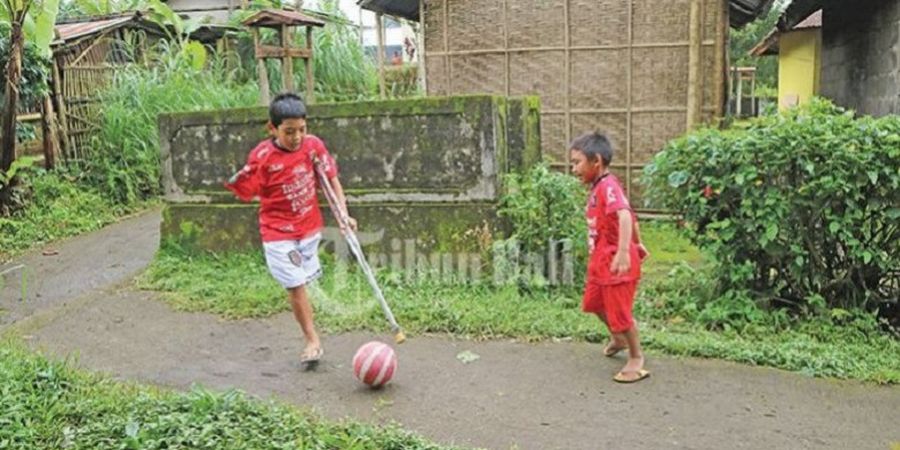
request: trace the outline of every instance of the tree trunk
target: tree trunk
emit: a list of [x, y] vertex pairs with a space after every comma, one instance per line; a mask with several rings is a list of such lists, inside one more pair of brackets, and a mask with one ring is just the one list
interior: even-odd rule
[[[16, 124], [18, 93], [18, 87], [21, 76], [21, 62], [24, 39], [21, 20], [12, 20], [11, 27], [9, 58], [5, 72], [5, 103], [0, 124], [0, 153], [0, 171], [7, 173], [16, 157]], [[4, 210], [9, 206], [11, 189], [16, 181], [10, 180], [4, 186], [0, 187], [0, 211]]]
[[16, 121], [18, 97], [18, 88], [21, 76], [21, 60], [24, 43], [24, 38], [21, 21], [12, 21], [11, 26], [9, 57], [5, 72], [5, 85], [4, 90], [5, 102], [0, 130], [2, 137], [0, 144], [0, 151], [2, 151], [2, 158], [0, 158], [0, 170], [6, 172], [11, 166], [16, 156], [15, 152], [16, 142]]
[[59, 150], [59, 145], [57, 129], [57, 123], [51, 100], [49, 95], [44, 96], [42, 111], [42, 129], [43, 143], [44, 163], [47, 170], [53, 169], [56, 164], [56, 160]]

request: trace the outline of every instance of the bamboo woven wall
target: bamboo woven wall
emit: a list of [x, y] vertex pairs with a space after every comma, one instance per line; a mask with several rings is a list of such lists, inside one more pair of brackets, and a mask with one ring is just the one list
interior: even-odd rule
[[[636, 206], [640, 206], [639, 173], [666, 141], [685, 132], [689, 123], [721, 116], [724, 99], [727, 14], [725, 0], [424, 0], [426, 86], [429, 95], [480, 93], [511, 95], [538, 94], [542, 101], [541, 128], [543, 152], [558, 166], [567, 162], [566, 142], [585, 131], [600, 130], [609, 134], [617, 150], [612, 169], [624, 183]], [[695, 60], [691, 58], [692, 44], [697, 51]], [[693, 74], [697, 82], [688, 86]]]
[[[129, 53], [121, 50], [122, 42], [135, 40], [126, 38], [125, 33], [136, 33], [130, 30], [118, 29], [91, 36], [57, 51], [54, 56], [54, 63], [59, 76], [55, 81], [55, 89], [57, 113], [64, 125], [67, 138], [66, 159], [83, 159], [89, 150], [91, 137], [99, 128], [102, 114], [101, 95], [105, 87], [110, 86], [114, 72], [117, 67], [132, 63]], [[144, 33], [137, 31], [139, 39], [144, 39]]]

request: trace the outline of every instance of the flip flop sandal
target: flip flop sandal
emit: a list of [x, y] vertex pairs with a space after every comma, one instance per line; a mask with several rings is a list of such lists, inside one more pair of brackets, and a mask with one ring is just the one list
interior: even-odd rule
[[613, 342], [609, 342], [604, 348], [603, 352], [606, 357], [613, 357], [628, 347], [613, 347]]
[[[638, 371], [633, 371], [625, 372], [621, 371], [613, 377], [614, 381], [625, 384], [638, 382], [650, 376], [650, 372], [646, 370], [642, 369]], [[636, 378], [628, 378], [626, 374], [636, 374], [639, 376]]]

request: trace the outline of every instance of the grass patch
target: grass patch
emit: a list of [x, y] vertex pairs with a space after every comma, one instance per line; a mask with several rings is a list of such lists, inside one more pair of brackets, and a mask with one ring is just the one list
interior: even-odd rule
[[0, 348], [0, 448], [145, 449], [183, 448], [202, 449], [446, 449], [393, 426], [378, 427], [350, 421], [338, 422], [323, 420], [314, 414], [275, 402], [257, 400], [238, 391], [215, 393], [196, 388], [186, 393], [177, 393], [146, 386], [116, 382], [100, 376], [73, 369], [68, 363], [52, 361], [24, 350], [17, 343], [3, 342]]
[[651, 221], [642, 223], [640, 229], [640, 236], [642, 241], [651, 253], [651, 257], [642, 267], [642, 278], [644, 282], [651, 282], [664, 277], [676, 266], [680, 264], [687, 264], [691, 266], [700, 266], [704, 261], [703, 255], [700, 250], [679, 234], [673, 225], [667, 222], [657, 222]]
[[[705, 295], [702, 272], [684, 264], [685, 260], [701, 266], [703, 256], [666, 224], [647, 224], [641, 231], [653, 257], [645, 265], [647, 276], [635, 308], [646, 348], [666, 354], [715, 358], [788, 369], [816, 376], [859, 379], [881, 383], [900, 383], [900, 341], [882, 331], [872, 317], [859, 312], [802, 320], [752, 309], [742, 315], [740, 302], [699, 304], [692, 298]], [[530, 289], [519, 286], [495, 286], [485, 283], [454, 285], [432, 280], [415, 280], [398, 273], [380, 272], [380, 284], [407, 334], [448, 333], [476, 339], [515, 338], [530, 341], [563, 338], [600, 343], [607, 338], [597, 319], [580, 312], [580, 289]], [[162, 291], [165, 298], [180, 310], [212, 312], [228, 318], [263, 317], [289, 309], [284, 291], [270, 278], [261, 254], [244, 254], [191, 256], [166, 247], [139, 281], [140, 287]], [[317, 313], [317, 324], [325, 331], [385, 330], [384, 318], [366, 283], [357, 271], [335, 263], [326, 266], [326, 274], [311, 290]]]
[[6, 261], [30, 248], [63, 238], [95, 230], [115, 221], [121, 216], [149, 206], [151, 202], [138, 202], [128, 205], [117, 204], [95, 190], [66, 177], [59, 173], [52, 172], [36, 174], [30, 181], [32, 190], [32, 198], [24, 208], [7, 217], [0, 216], [0, 262]]

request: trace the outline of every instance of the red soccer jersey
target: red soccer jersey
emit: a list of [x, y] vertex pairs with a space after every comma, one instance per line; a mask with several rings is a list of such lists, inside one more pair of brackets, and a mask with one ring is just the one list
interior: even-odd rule
[[311, 235], [323, 228], [323, 221], [316, 194], [318, 179], [313, 167], [313, 154], [317, 157], [329, 179], [337, 175], [336, 163], [318, 137], [306, 134], [298, 151], [287, 151], [276, 145], [274, 139], [265, 140], [250, 152], [246, 165], [224, 185], [243, 201], [260, 200], [259, 227], [263, 242], [283, 240], [299, 240]]
[[629, 273], [613, 275], [609, 269], [613, 258], [618, 248], [619, 226], [617, 213], [621, 210], [627, 210], [635, 221], [633, 212], [617, 178], [611, 174], [606, 174], [596, 181], [591, 191], [586, 208], [586, 216], [588, 224], [588, 243], [590, 253], [587, 276], [589, 281], [594, 283], [610, 285], [636, 280], [640, 278], [640, 262], [637, 246], [632, 239], [629, 243], [629, 251], [631, 267]]

